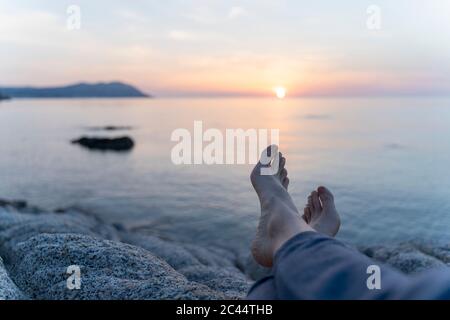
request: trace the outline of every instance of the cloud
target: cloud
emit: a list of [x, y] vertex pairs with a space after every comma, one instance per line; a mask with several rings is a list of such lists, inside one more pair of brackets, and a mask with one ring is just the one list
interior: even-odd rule
[[203, 7], [198, 7], [188, 13], [183, 15], [184, 17], [197, 23], [206, 24], [212, 24], [216, 22], [217, 22], [218, 18], [216, 14], [209, 8]]
[[246, 10], [243, 7], [235, 6], [233, 7], [232, 7], [228, 15], [229, 20], [230, 19], [234, 19], [238, 18], [247, 14]]
[[183, 15], [186, 18], [195, 22], [205, 24], [210, 24], [223, 23], [228, 19], [232, 20], [247, 15], [247, 11], [243, 7], [237, 6], [233, 6], [227, 13], [227, 9], [217, 7], [214, 9], [207, 7], [198, 7], [188, 13]]
[[[37, 45], [53, 44], [55, 39], [59, 39], [63, 38], [66, 25], [65, 20], [53, 14], [43, 11], [27, 11], [25, 12], [16, 13], [6, 12], [0, 12], [0, 30], [3, 30], [0, 34], [0, 41], [18, 44], [39, 44]], [[43, 37], [44, 33], [47, 37]]]
[[199, 38], [193, 33], [188, 31], [182, 30], [171, 30], [168, 35], [170, 39], [176, 40], [179, 41], [189, 41], [196, 40]]

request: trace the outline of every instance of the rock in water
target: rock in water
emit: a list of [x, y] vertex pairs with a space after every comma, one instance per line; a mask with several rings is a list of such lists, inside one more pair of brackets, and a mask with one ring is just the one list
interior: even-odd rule
[[3, 100], [8, 100], [11, 98], [7, 96], [5, 96], [0, 94], [0, 101]]
[[129, 137], [108, 138], [92, 137], [82, 137], [71, 142], [74, 144], [79, 144], [84, 147], [92, 150], [115, 151], [127, 151], [131, 150], [134, 146], [134, 141]]
[[134, 128], [131, 126], [122, 126], [108, 125], [106, 126], [99, 126], [89, 127], [88, 129], [92, 130], [93, 131], [124, 131], [131, 130]]
[[18, 210], [27, 208], [27, 202], [22, 200], [12, 200], [14, 201], [0, 199], [0, 207], [4, 207], [5, 208], [9, 207], [14, 209], [18, 209]]

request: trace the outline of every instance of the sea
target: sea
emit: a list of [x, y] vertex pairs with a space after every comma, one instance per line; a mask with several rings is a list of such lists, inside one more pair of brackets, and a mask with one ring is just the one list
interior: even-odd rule
[[[414, 239], [450, 241], [450, 99], [431, 97], [372, 98], [309, 98], [293, 99], [245, 98], [177, 98], [135, 99], [18, 99], [0, 102], [0, 199], [25, 199], [29, 204], [48, 210], [73, 207], [126, 228], [188, 243], [213, 245], [244, 251], [252, 239], [259, 216], [259, 203], [248, 178], [253, 164], [175, 164], [171, 153], [176, 144], [171, 137], [176, 130], [194, 131], [194, 122], [201, 121], [204, 130], [216, 129], [224, 133], [227, 129], [279, 130], [279, 146], [286, 158], [290, 182], [289, 191], [301, 212], [309, 193], [320, 185], [325, 185], [334, 192], [337, 208], [343, 220], [338, 238], [355, 245], [392, 243]], [[127, 135], [135, 141], [135, 147], [127, 152], [110, 152], [89, 150], [70, 142], [82, 136], [118, 137]], [[127, 127], [114, 131], [100, 130], [105, 126]]]

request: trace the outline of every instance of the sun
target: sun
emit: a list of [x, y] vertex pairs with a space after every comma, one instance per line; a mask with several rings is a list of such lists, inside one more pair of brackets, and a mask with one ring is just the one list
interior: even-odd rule
[[276, 87], [274, 90], [277, 97], [277, 98], [282, 99], [284, 99], [286, 96], [286, 92], [287, 92], [286, 88], [282, 87]]

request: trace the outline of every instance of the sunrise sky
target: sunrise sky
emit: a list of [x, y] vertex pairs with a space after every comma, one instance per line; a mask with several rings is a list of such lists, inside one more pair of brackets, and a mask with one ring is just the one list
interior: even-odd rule
[[[274, 87], [285, 86], [289, 96], [381, 95], [441, 95], [450, 93], [450, 1], [446, 0], [349, 0], [345, 1], [255, 0], [251, 1], [209, 0], [143, 0], [127, 1], [73, 0], [69, 1], [37, 0], [16, 1], [0, 0], [0, 86], [23, 85], [48, 86], [84, 81], [92, 82], [118, 80], [133, 84], [145, 91], [160, 96], [270, 96]], [[68, 5], [77, 4], [81, 9], [81, 30], [68, 30], [66, 26]], [[369, 5], [377, 5], [381, 10], [381, 30], [372, 30], [366, 26]]]

